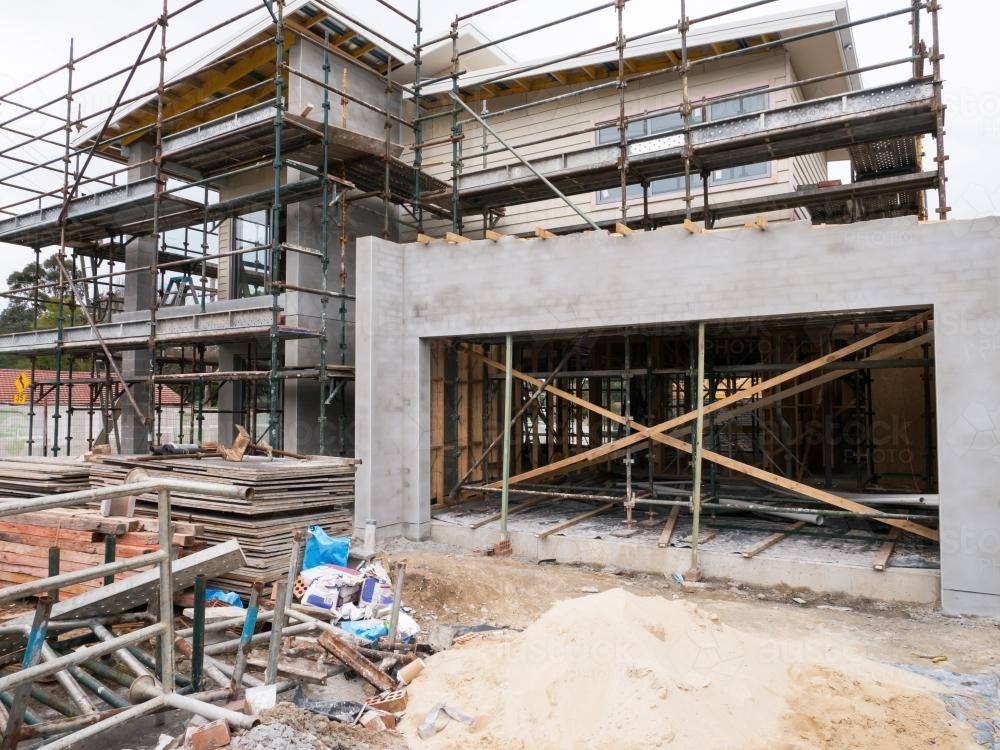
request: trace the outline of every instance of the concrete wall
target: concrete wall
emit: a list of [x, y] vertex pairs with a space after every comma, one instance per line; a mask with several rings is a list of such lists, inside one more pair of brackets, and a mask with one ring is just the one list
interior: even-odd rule
[[442, 243], [398, 245], [369, 237], [358, 244], [357, 436], [360, 459], [356, 525], [374, 517], [385, 532], [423, 538], [429, 528], [429, 338], [596, 328], [934, 305], [936, 332], [936, 389], [941, 515], [942, 603], [950, 611], [1000, 615], [1000, 276], [998, 219], [920, 224], [910, 218], [844, 226], [815, 227], [799, 222], [761, 231], [738, 229], [691, 235], [676, 227], [618, 238], [602, 232], [542, 240], [483, 241], [453, 246]]
[[[347, 93], [381, 109], [385, 109], [385, 83], [381, 78], [359, 64], [348, 61], [342, 57], [330, 54], [330, 84], [340, 90], [346, 74]], [[289, 78], [288, 89], [288, 112], [299, 115], [310, 103], [312, 108], [306, 117], [321, 123], [323, 119], [322, 107], [324, 96], [323, 88], [292, 73]], [[289, 50], [289, 65], [294, 70], [300, 70], [316, 80], [323, 80], [324, 50], [318, 45], [300, 38]], [[347, 129], [381, 139], [385, 137], [385, 118], [375, 111], [349, 100], [347, 107]], [[329, 121], [331, 125], [342, 126], [342, 111], [340, 97], [330, 92], [330, 110]], [[402, 105], [398, 90], [392, 93], [390, 108], [393, 113], [398, 115]], [[399, 125], [394, 123], [392, 136], [397, 142], [399, 137]]]

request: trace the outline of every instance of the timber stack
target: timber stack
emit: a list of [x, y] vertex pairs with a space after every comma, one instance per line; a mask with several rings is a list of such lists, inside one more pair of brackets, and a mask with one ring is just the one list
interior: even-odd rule
[[[158, 549], [158, 524], [155, 518], [104, 517], [92, 510], [59, 508], [36, 511], [0, 518], [0, 584], [9, 585], [32, 582], [55, 573], [67, 573], [91, 568], [112, 560], [136, 557]], [[205, 547], [205, 543], [198, 538], [202, 530], [198, 524], [174, 522], [173, 541], [179, 558]], [[102, 585], [100, 578], [62, 587], [64, 594], [77, 595]], [[116, 574], [116, 580], [122, 580], [139, 572], [132, 570]]]
[[[172, 519], [199, 525], [203, 530], [201, 538], [212, 545], [237, 538], [248, 562], [213, 582], [219, 587], [248, 595], [255, 581], [270, 583], [287, 574], [293, 532], [317, 524], [333, 535], [351, 534], [357, 459], [319, 456], [296, 459], [245, 455], [239, 463], [216, 456], [196, 454], [189, 456], [100, 456], [91, 466], [91, 482], [93, 487], [114, 486], [143, 476], [168, 477], [242, 487], [250, 491], [245, 501], [225, 500], [178, 490], [171, 492]], [[136, 515], [153, 516], [156, 512], [156, 494], [136, 495]]]
[[73, 458], [49, 457], [6, 457], [0, 461], [0, 498], [31, 498], [82, 490], [89, 488], [89, 464]]

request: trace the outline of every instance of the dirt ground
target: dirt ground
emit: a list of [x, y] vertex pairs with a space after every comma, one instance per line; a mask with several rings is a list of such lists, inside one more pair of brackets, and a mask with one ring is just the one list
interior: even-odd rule
[[467, 625], [485, 624], [524, 628], [558, 601], [620, 587], [642, 596], [655, 595], [686, 598], [753, 634], [819, 637], [833, 635], [851, 642], [872, 659], [925, 666], [933, 664], [931, 657], [946, 656], [946, 661], [935, 662], [961, 672], [995, 671], [1000, 660], [1000, 622], [986, 619], [945, 616], [932, 606], [910, 606], [827, 595], [801, 590], [747, 587], [712, 581], [695, 588], [682, 587], [663, 577], [618, 570], [528, 562], [524, 560], [478, 556], [421, 545], [400, 546], [390, 552], [393, 558], [406, 560], [404, 600], [424, 627], [433, 622]]
[[392, 732], [375, 732], [359, 727], [348, 726], [283, 702], [262, 713], [260, 725], [233, 740], [231, 750], [407, 750], [407, 745], [404, 739]]
[[[489, 625], [524, 630], [559, 602], [619, 588], [641, 597], [655, 596], [695, 604], [703, 611], [748, 633], [775, 642], [786, 640], [841, 648], [844, 662], [867, 660], [901, 667], [938, 681], [945, 706], [964, 736], [975, 735], [980, 745], [1000, 748], [1000, 696], [996, 693], [1000, 658], [1000, 622], [988, 619], [945, 616], [932, 606], [907, 606], [783, 588], [754, 588], [715, 580], [684, 587], [665, 577], [607, 568], [540, 563], [514, 558], [486, 557], [432, 543], [420, 544], [398, 540], [390, 542], [386, 551], [391, 560], [406, 560], [403, 601], [426, 633], [435, 625], [462, 626]], [[280, 705], [254, 731], [234, 739], [233, 750], [337, 750], [350, 747], [390, 750], [407, 747], [406, 740], [397, 733], [377, 733], [341, 725], [286, 704]], [[801, 736], [811, 737], [809, 747], [836, 748], [865, 745], [865, 733], [853, 719], [881, 701], [877, 688], [844, 684], [842, 693], [865, 696], [861, 705], [845, 698], [843, 715], [832, 715], [829, 725], [802, 727]], [[839, 681], [855, 679], [848, 670], [847, 675], [803, 674], [802, 701], [811, 701], [810, 686], [822, 681], [825, 691], [837, 693]], [[893, 731], [934, 736], [935, 726], [914, 727], [913, 718]], [[109, 743], [108, 747], [150, 747], [133, 735], [132, 744]], [[859, 745], [844, 743], [846, 724], [850, 726]], [[953, 746], [941, 741], [929, 746]]]
[[[936, 607], [900, 605], [782, 588], [756, 588], [715, 581], [685, 587], [660, 576], [618, 570], [530, 562], [526, 560], [477, 556], [436, 545], [398, 543], [389, 556], [407, 561], [403, 600], [426, 630], [435, 623], [472, 626], [484, 624], [524, 629], [558, 602], [619, 588], [634, 594], [690, 602], [720, 620], [771, 643], [795, 643], [807, 653], [787, 655], [787, 661], [819, 655], [837, 665], [837, 670], [799, 674], [801, 694], [789, 703], [793, 719], [787, 730], [799, 739], [786, 747], [838, 748], [880, 745], [892, 736], [892, 747], [951, 747], [982, 746], [1000, 748], [1000, 702], [997, 687], [997, 666], [1000, 661], [1000, 622], [988, 619], [944, 616]], [[863, 663], [868, 671], [872, 664], [894, 666], [932, 680], [935, 686], [922, 711], [917, 703], [904, 705], [896, 698], [888, 698], [879, 675], [851, 671]], [[819, 698], [830, 699], [828, 712], [813, 711]]]

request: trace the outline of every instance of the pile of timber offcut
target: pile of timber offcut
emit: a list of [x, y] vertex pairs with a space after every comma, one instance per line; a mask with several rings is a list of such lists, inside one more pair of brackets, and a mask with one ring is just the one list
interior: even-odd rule
[[[59, 573], [66, 573], [94, 567], [105, 562], [109, 547], [107, 539], [114, 538], [114, 559], [135, 557], [158, 549], [158, 525], [155, 519], [115, 517], [104, 517], [95, 511], [84, 509], [50, 509], [2, 517], [0, 523], [0, 584], [6, 585], [31, 582], [49, 576], [49, 549], [59, 549]], [[197, 538], [202, 529], [197, 524], [179, 523], [174, 526], [173, 543], [178, 549], [178, 555], [183, 556], [206, 546]], [[102, 578], [68, 586], [61, 589], [62, 594], [77, 595], [102, 585]], [[135, 575], [137, 571], [131, 570], [116, 574], [117, 581]]]
[[[318, 456], [301, 459], [246, 456], [239, 462], [227, 461], [221, 457], [192, 455], [167, 457], [133, 456], [103, 456], [91, 465], [91, 482], [94, 487], [122, 484], [129, 475], [163, 476], [243, 487], [252, 491], [252, 498], [244, 500], [227, 500], [176, 490], [171, 492], [172, 518], [199, 524], [205, 528], [202, 537], [211, 544], [237, 538], [248, 563], [213, 582], [216, 586], [247, 595], [255, 581], [269, 583], [287, 575], [293, 532], [318, 523], [332, 535], [347, 534], [353, 525], [356, 459]], [[136, 514], [155, 514], [155, 494], [137, 496]]]
[[31, 498], [54, 494], [58, 494], [88, 489], [90, 465], [74, 459], [49, 457], [11, 457], [0, 460], [0, 498]]

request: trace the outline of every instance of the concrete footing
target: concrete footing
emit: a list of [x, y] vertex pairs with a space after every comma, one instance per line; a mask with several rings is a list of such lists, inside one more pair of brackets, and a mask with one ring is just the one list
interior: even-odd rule
[[[784, 585], [793, 588], [805, 588], [819, 593], [840, 594], [882, 601], [902, 603], [937, 604], [940, 594], [940, 573], [935, 569], [891, 568], [881, 572], [866, 567], [796, 559], [759, 557], [746, 559], [737, 554], [703, 551], [698, 555], [702, 578], [729, 580], [747, 585], [770, 587]], [[513, 555], [534, 560], [552, 559], [558, 562], [612, 566], [631, 571], [672, 576], [675, 572], [682, 575], [691, 565], [690, 549], [640, 544], [626, 540], [581, 538], [557, 535], [542, 539], [529, 532], [511, 530], [509, 534]], [[491, 548], [499, 537], [496, 527], [474, 529], [457, 524], [434, 521], [431, 525], [431, 540], [469, 550]]]

